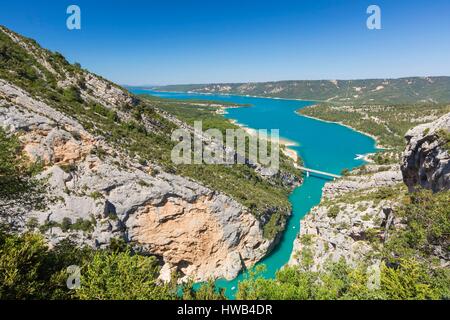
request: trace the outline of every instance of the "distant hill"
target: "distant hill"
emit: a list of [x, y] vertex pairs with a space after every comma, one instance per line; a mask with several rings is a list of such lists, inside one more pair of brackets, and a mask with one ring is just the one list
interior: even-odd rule
[[340, 102], [365, 103], [418, 103], [429, 102], [433, 103], [450, 102], [450, 77], [409, 77], [411, 78], [388, 79], [348, 80], [309, 80], [250, 83], [197, 84], [189, 85], [174, 85], [155, 87], [154, 89], [162, 91], [182, 91], [186, 92], [231, 94], [248, 95], [321, 101]]

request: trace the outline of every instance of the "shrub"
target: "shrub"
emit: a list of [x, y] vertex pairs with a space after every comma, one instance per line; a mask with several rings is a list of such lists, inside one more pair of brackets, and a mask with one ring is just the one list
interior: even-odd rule
[[334, 205], [330, 207], [327, 212], [327, 216], [334, 219], [335, 218], [336, 218], [340, 211], [340, 210], [339, 206], [335, 205]]
[[34, 178], [34, 175], [42, 169], [38, 164], [29, 166], [29, 162], [22, 152], [18, 139], [14, 136], [9, 136], [0, 128], [0, 198], [1, 206], [0, 215], [6, 217], [9, 222], [14, 217], [21, 216], [26, 212], [36, 209], [44, 209], [47, 201], [45, 194], [45, 183]]
[[75, 102], [82, 103], [83, 101], [81, 94], [78, 88], [74, 86], [71, 86], [63, 90], [63, 96], [66, 102], [72, 103]]
[[443, 145], [446, 150], [449, 151], [450, 151], [450, 132], [443, 129], [440, 129], [437, 134], [438, 134], [438, 137], [443, 141]]
[[78, 218], [75, 223], [72, 224], [70, 228], [70, 229], [74, 230], [78, 230], [86, 232], [93, 231], [94, 227], [93, 223], [89, 220], [85, 220], [81, 218]]
[[103, 198], [103, 194], [102, 193], [98, 191], [93, 191], [95, 192], [92, 192], [89, 196], [95, 200], [97, 200]]
[[66, 217], [64, 217], [62, 221], [60, 226], [62, 231], [65, 232], [67, 232], [70, 228], [71, 230], [72, 225], [72, 222], [70, 218]]
[[168, 285], [159, 283], [157, 279], [159, 270], [155, 258], [136, 255], [132, 255], [129, 251], [123, 252], [115, 252], [97, 251], [92, 260], [83, 267], [81, 274], [81, 281], [82, 285], [75, 293], [78, 298], [83, 299], [93, 299], [97, 300], [114, 299], [126, 300], [157, 299], [174, 299], [176, 289]]
[[62, 164], [58, 166], [65, 172], [68, 173], [75, 172], [77, 169], [77, 165], [74, 163], [71, 163], [67, 164]]

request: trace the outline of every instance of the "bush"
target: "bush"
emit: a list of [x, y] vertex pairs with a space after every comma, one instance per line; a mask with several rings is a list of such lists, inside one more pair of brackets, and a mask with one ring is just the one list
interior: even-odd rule
[[22, 152], [18, 139], [13, 136], [9, 136], [0, 128], [0, 200], [1, 204], [0, 215], [8, 221], [17, 216], [21, 216], [26, 212], [36, 209], [41, 209], [45, 208], [46, 201], [45, 190], [45, 186], [43, 182], [32, 177], [40, 170], [38, 165], [28, 165], [29, 161]]
[[98, 191], [93, 191], [95, 192], [92, 192], [89, 196], [95, 200], [97, 200], [103, 198], [103, 194], [102, 193]]
[[238, 299], [277, 300], [322, 300], [375, 299], [390, 300], [399, 299], [403, 300], [410, 299], [416, 300], [431, 299], [444, 299], [448, 297], [450, 279], [448, 271], [444, 274], [437, 275], [430, 271], [426, 265], [413, 260], [403, 260], [396, 268], [388, 267], [383, 263], [380, 267], [380, 285], [372, 287], [368, 286], [371, 272], [363, 265], [354, 268], [350, 267], [342, 260], [338, 262], [328, 264], [323, 271], [315, 271], [305, 270], [300, 266], [290, 266], [278, 271], [275, 279], [265, 279], [260, 276], [261, 268], [251, 273], [249, 277], [239, 284], [237, 296]]
[[333, 219], [336, 218], [340, 211], [340, 210], [339, 206], [335, 205], [334, 205], [330, 207], [327, 212], [328, 217], [333, 218]]
[[129, 251], [125, 252], [115, 252], [97, 251], [90, 262], [84, 266], [81, 272], [81, 286], [76, 292], [76, 297], [83, 299], [88, 299], [103, 300], [107, 299], [122, 300], [174, 299], [176, 296], [176, 287], [171, 286], [159, 283], [157, 279], [159, 270], [155, 258], [136, 255], [132, 255]]
[[66, 102], [73, 103], [73, 102], [82, 103], [83, 101], [81, 94], [78, 88], [74, 86], [71, 86], [63, 90], [63, 96]]
[[86, 232], [93, 231], [94, 227], [93, 223], [89, 220], [85, 220], [81, 218], [78, 218], [75, 223], [71, 225], [70, 229], [75, 230], [85, 231]]
[[41, 268], [43, 267], [44, 257], [47, 249], [41, 237], [33, 234], [26, 234], [21, 237], [2, 234], [0, 240], [0, 299], [31, 299], [40, 297], [41, 293], [44, 288], [44, 284], [40, 278]]
[[70, 218], [66, 217], [64, 217], [61, 223], [61, 229], [63, 232], [67, 232], [72, 226], [72, 222]]
[[[87, 247], [78, 247], [72, 242], [64, 239], [51, 250], [49, 250], [41, 235], [30, 233], [19, 235], [10, 234], [0, 230], [0, 299], [178, 299], [176, 284], [163, 284], [158, 281], [159, 269], [155, 258], [133, 254], [125, 245], [121, 245], [114, 250], [107, 250], [95, 251]], [[71, 265], [81, 266], [81, 287], [76, 290], [68, 290], [66, 283], [68, 276], [66, 269]], [[203, 290], [203, 296], [210, 297], [208, 290]]]
[[442, 129], [438, 131], [438, 137], [443, 141], [443, 145], [446, 150], [450, 152], [450, 132], [443, 129]]

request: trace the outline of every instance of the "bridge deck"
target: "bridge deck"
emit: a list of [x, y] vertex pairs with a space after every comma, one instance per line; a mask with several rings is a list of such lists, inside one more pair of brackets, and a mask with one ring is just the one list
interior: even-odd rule
[[300, 166], [299, 169], [303, 170], [304, 171], [318, 174], [335, 178], [341, 178], [341, 176], [339, 175], [334, 174], [321, 171], [308, 168]]

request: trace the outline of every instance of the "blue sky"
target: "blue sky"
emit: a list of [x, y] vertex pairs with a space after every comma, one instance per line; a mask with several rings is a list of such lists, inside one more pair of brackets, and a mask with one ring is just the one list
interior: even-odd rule
[[[450, 75], [450, 0], [297, 0], [293, 1], [215, 0], [204, 1], [102, 0], [57, 0], [2, 1], [0, 8], [0, 23], [22, 34], [35, 39], [43, 46], [62, 53], [72, 62], [80, 62], [83, 67], [121, 84], [159, 84], [182, 83], [238, 82], [301, 79], [345, 79], [437, 75]], [[382, 12], [382, 30], [367, 30], [366, 25], [366, 8], [372, 4], [380, 5]], [[70, 31], [66, 28], [66, 9], [71, 3], [81, 7], [82, 30]]]

